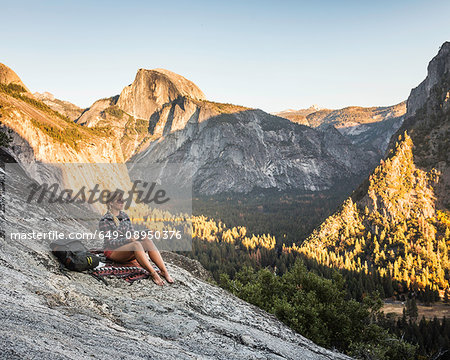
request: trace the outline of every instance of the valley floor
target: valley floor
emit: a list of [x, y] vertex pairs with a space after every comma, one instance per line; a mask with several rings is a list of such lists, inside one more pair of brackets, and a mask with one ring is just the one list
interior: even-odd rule
[[[439, 320], [445, 317], [448, 319], [450, 316], [450, 304], [446, 304], [442, 302], [437, 302], [427, 305], [420, 303], [417, 304], [418, 310], [418, 319], [420, 320], [423, 316], [427, 319], [432, 319], [436, 316]], [[388, 299], [385, 299], [384, 302], [383, 310], [385, 314], [392, 313], [401, 318], [404, 309], [406, 305], [406, 301], [400, 301]]]

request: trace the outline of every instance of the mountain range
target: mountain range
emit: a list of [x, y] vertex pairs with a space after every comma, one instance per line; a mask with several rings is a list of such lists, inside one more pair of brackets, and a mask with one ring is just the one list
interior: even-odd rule
[[371, 149], [384, 155], [389, 143], [390, 138], [398, 129], [402, 124], [406, 110], [406, 101], [396, 105], [384, 107], [372, 107], [368, 108], [352, 106], [337, 110], [322, 109], [315, 105], [306, 109], [294, 110], [289, 110], [276, 113], [276, 115], [286, 118], [294, 122], [316, 128], [325, 128], [329, 126], [334, 126], [340, 133], [348, 138], [354, 144], [367, 149]]
[[[302, 191], [323, 191], [343, 183], [355, 184], [370, 172], [382, 157], [391, 134], [400, 126], [402, 117], [392, 117], [401, 113], [397, 106], [372, 119], [372, 123], [343, 131], [335, 128], [336, 122], [324, 119], [322, 126], [315, 128], [302, 125], [257, 109], [208, 101], [203, 93], [195, 84], [181, 76], [163, 69], [148, 70], [140, 68], [133, 82], [118, 95], [98, 100], [87, 109], [83, 110], [68, 102], [56, 99], [50, 93], [31, 94], [12, 70], [2, 65], [3, 91], [0, 95], [2, 106], [2, 123], [13, 130], [14, 141], [9, 153], [18, 160], [52, 162], [99, 162], [180, 163], [178, 177], [192, 183], [195, 193], [206, 195], [231, 192], [246, 193], [256, 189], [296, 189]], [[329, 115], [326, 119], [337, 119], [340, 115]]]
[[[234, 192], [250, 192], [256, 188], [289, 189], [316, 191], [327, 190], [338, 184], [362, 179], [380, 159], [384, 150], [388, 147], [388, 156], [349, 198], [338, 212], [325, 221], [302, 245], [301, 252], [337, 267], [355, 271], [369, 271], [373, 269], [407, 284], [420, 276], [420, 288], [426, 286], [443, 288], [448, 277], [448, 235], [446, 231], [449, 201], [449, 66], [450, 46], [448, 42], [443, 44], [437, 56], [430, 62], [426, 79], [412, 91], [406, 103], [402, 103], [391, 107], [365, 109], [353, 107], [333, 111], [311, 108], [303, 112], [314, 127], [307, 126], [258, 110], [235, 105], [210, 102], [196, 85], [181, 76], [163, 69], [139, 70], [134, 81], [118, 95], [96, 101], [90, 108], [82, 110], [45, 94], [32, 95], [18, 76], [5, 65], [1, 65], [0, 113], [2, 125], [12, 130], [13, 144], [7, 151], [20, 163], [29, 164], [34, 162], [141, 163], [179, 163], [177, 176], [185, 182], [193, 181], [195, 192], [203, 194]], [[97, 180], [103, 175], [99, 172], [81, 180], [80, 184]], [[39, 174], [32, 174], [32, 166], [25, 164], [29, 173], [39, 180]], [[428, 271], [420, 268], [426, 262]]]

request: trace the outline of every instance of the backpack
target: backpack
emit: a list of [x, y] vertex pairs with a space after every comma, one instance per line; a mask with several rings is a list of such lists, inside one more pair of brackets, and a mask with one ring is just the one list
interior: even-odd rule
[[94, 254], [88, 251], [81, 241], [77, 240], [66, 239], [62, 239], [54, 242], [50, 244], [52, 252], [59, 260], [64, 266], [70, 270], [77, 271], [82, 271], [92, 269], [99, 265], [99, 258]]

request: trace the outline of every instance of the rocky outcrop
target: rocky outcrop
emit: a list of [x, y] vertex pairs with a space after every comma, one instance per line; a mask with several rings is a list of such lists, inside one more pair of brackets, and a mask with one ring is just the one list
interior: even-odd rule
[[[120, 142], [124, 158], [128, 159], [147, 146], [149, 142], [158, 138], [165, 132], [178, 130], [185, 125], [193, 111], [197, 110], [197, 105], [203, 103], [204, 95], [198, 87], [190, 81], [179, 75], [163, 69], [157, 69], [151, 70], [141, 69], [137, 72], [134, 82], [130, 85], [124, 88], [121, 94], [113, 97], [98, 100], [77, 119], [75, 123], [88, 127], [96, 127], [105, 128], [112, 131], [114, 135]], [[177, 110], [175, 114], [170, 114], [171, 119], [176, 119], [166, 126], [165, 120], [170, 116], [165, 112], [170, 111], [172, 105], [182, 101], [186, 106]], [[217, 113], [205, 109], [203, 116], [211, 116]]]
[[445, 76], [449, 77], [450, 69], [450, 63], [449, 59], [450, 55], [450, 42], [445, 42], [441, 47], [438, 54], [430, 61], [427, 70], [427, 76], [424, 81], [411, 91], [410, 95], [407, 101], [407, 117], [415, 115], [416, 111], [424, 105], [428, 98], [433, 87]]
[[[0, 241], [0, 320], [3, 325], [0, 335], [0, 346], [3, 358], [18, 359], [38, 357], [48, 359], [109, 359], [113, 358], [130, 359], [150, 358], [155, 359], [325, 359], [348, 359], [342, 355], [322, 348], [289, 329], [273, 316], [239, 299], [207, 281], [206, 271], [197, 263], [178, 255], [163, 253], [175, 284], [159, 287], [149, 280], [142, 280], [131, 285], [120, 279], [108, 279], [109, 287], [86, 274], [71, 272], [64, 275], [43, 240], [14, 240], [1, 236]], [[8, 208], [8, 216], [16, 216], [22, 220], [12, 223], [6, 218], [2, 225], [21, 232], [30, 232], [36, 228], [30, 216], [34, 219], [42, 217], [48, 220], [73, 213], [74, 205], [60, 204], [55, 212], [33, 205], [23, 212], [23, 199], [10, 192], [1, 199]], [[79, 224], [63, 224], [49, 220], [45, 230], [72, 231], [80, 232], [86, 230]], [[13, 189], [19, 189], [23, 181], [24, 173], [6, 173], [6, 179]]]
[[29, 91], [15, 72], [7, 66], [1, 63], [0, 64], [0, 84], [9, 85], [9, 84], [13, 84], [21, 86], [28, 92], [30, 92]]
[[71, 120], [74, 121], [79, 118], [83, 111], [84, 110], [75, 105], [67, 101], [60, 100], [54, 97], [54, 95], [48, 92], [40, 93], [36, 92], [32, 95], [37, 99], [41, 101], [48, 106], [53, 110], [65, 116]]
[[152, 114], [161, 109], [163, 105], [171, 102], [181, 97], [188, 97], [197, 100], [204, 100], [205, 97], [202, 91], [192, 82], [179, 75], [164, 69], [157, 69], [153, 70], [139, 69], [132, 84], [124, 88], [117, 102], [117, 106], [124, 111], [134, 117], [142, 119], [149, 119]]

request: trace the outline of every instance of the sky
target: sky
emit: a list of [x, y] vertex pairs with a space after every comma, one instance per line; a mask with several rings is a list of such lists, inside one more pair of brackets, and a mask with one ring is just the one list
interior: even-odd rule
[[450, 41], [450, 2], [405, 0], [353, 1], [244, 1], [172, 1], [102, 1], [8, 1], [0, 0], [2, 11], [0, 61], [13, 69], [31, 91], [49, 91], [58, 98], [72, 102], [81, 107], [88, 107], [96, 100], [118, 94], [124, 87], [132, 82], [139, 68], [164, 68], [180, 74], [198, 85], [209, 100], [259, 108], [269, 112], [305, 108], [313, 104], [328, 108], [341, 108], [347, 106], [379, 106], [395, 104], [407, 99], [409, 92], [425, 78], [427, 65], [444, 41]]

